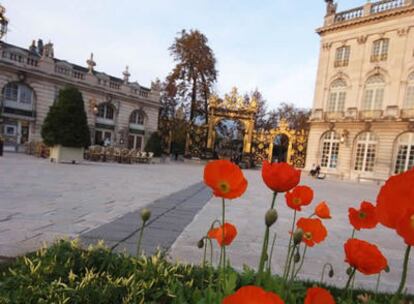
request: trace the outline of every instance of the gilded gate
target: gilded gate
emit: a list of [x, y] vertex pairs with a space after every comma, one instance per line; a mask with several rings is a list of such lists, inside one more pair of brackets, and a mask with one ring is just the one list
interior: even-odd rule
[[[290, 129], [288, 124], [284, 119], [280, 120], [277, 128], [267, 131], [254, 129], [254, 124], [257, 111], [257, 101], [253, 98], [248, 102], [239, 94], [236, 88], [233, 88], [231, 92], [222, 99], [215, 95], [211, 96], [209, 100], [208, 119], [208, 124], [199, 125], [191, 123], [187, 123], [187, 133], [185, 151], [186, 157], [193, 157], [209, 159], [214, 157], [216, 133], [215, 127], [221, 120], [226, 119], [238, 121], [242, 123], [244, 127], [243, 138], [243, 162], [250, 163], [259, 164], [264, 160], [272, 161], [273, 157], [276, 137], [283, 134], [288, 140], [286, 162], [299, 168], [303, 168], [305, 164], [307, 139], [308, 133], [304, 130], [296, 130]], [[171, 145], [172, 136], [171, 131], [173, 128], [174, 120], [162, 119], [160, 122], [160, 130], [163, 140], [162, 140], [165, 153], [169, 153]]]

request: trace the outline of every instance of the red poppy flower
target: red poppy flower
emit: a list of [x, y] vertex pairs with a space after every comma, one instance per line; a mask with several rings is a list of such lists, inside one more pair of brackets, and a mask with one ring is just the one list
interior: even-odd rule
[[333, 297], [330, 292], [325, 289], [316, 287], [312, 288], [308, 288], [305, 299], [304, 304], [334, 304], [336, 303]]
[[290, 190], [299, 184], [300, 180], [301, 171], [295, 169], [290, 165], [286, 163], [274, 163], [270, 164], [268, 161], [264, 161], [262, 167], [262, 177], [267, 187], [276, 192], [285, 192]]
[[397, 232], [400, 236], [404, 238], [404, 240], [407, 245], [414, 246], [414, 208], [413, 210], [407, 211], [405, 215], [401, 217], [397, 225]]
[[[220, 246], [223, 246], [223, 244], [226, 246], [230, 245], [237, 235], [237, 230], [235, 226], [229, 223], [225, 223], [223, 228], [223, 225], [217, 228], [211, 229], [208, 233], [208, 237], [211, 239], [216, 239], [216, 240]], [[224, 240], [223, 237], [223, 229], [224, 231]]]
[[300, 218], [297, 223], [297, 227], [302, 229], [303, 231], [303, 236], [302, 241], [306, 243], [307, 246], [312, 247], [316, 244], [320, 243], [321, 242], [325, 239], [327, 235], [327, 231], [325, 227], [320, 219]]
[[414, 208], [414, 168], [410, 170], [398, 175], [390, 177], [381, 189], [377, 198], [377, 217], [380, 223], [390, 228], [395, 229], [400, 218], [408, 211]]
[[287, 205], [291, 208], [298, 211], [301, 211], [301, 206], [305, 206], [310, 204], [313, 198], [313, 191], [310, 187], [306, 186], [297, 186], [292, 190], [290, 191], [285, 193], [285, 197]]
[[326, 202], [324, 201], [322, 202], [320, 202], [315, 208], [314, 212], [319, 218], [324, 219], [331, 219], [330, 210]]
[[376, 245], [374, 245], [368, 242], [357, 239], [349, 239], [344, 245], [346, 257], [345, 261], [362, 273], [368, 275], [377, 274], [386, 268], [388, 264], [386, 259]]
[[240, 288], [237, 292], [227, 297], [223, 300], [222, 304], [284, 304], [284, 301], [276, 294], [271, 292], [267, 292], [260, 287], [252, 286], [245, 286]]
[[376, 211], [376, 207], [372, 204], [368, 202], [365, 201], [360, 204], [360, 209], [358, 210], [354, 208], [349, 208], [349, 220], [351, 224], [356, 230], [365, 229], [369, 229], [374, 228], [377, 226], [378, 222]]
[[209, 162], [205, 167], [204, 172], [204, 180], [205, 184], [209, 186], [213, 190], [213, 194], [216, 196], [229, 199], [233, 199], [241, 196], [245, 191], [247, 187], [247, 181], [244, 176], [242, 172], [238, 166], [227, 160], [217, 160]]

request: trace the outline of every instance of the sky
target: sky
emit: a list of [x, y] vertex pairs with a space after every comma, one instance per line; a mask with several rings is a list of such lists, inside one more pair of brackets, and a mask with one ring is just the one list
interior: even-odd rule
[[[271, 109], [283, 102], [293, 103], [299, 107], [310, 108], [312, 104], [319, 52], [319, 38], [314, 29], [322, 25], [325, 12], [325, 1], [319, 0], [117, 0], [0, 0], [1, 4], [6, 8], [6, 15], [9, 20], [9, 30], [4, 40], [9, 43], [24, 47], [28, 47], [33, 39], [42, 38], [44, 42], [51, 41], [54, 45], [55, 57], [84, 66], [92, 51], [98, 70], [120, 78], [127, 64], [131, 75], [130, 81], [136, 81], [144, 86], [150, 86], [151, 81], [157, 78], [163, 80], [173, 68], [174, 63], [168, 49], [181, 29], [197, 29], [206, 35], [217, 60], [218, 80], [215, 89], [220, 96], [228, 92], [235, 86], [244, 94], [259, 88]], [[367, 0], [338, 0], [339, 11], [362, 5]]]

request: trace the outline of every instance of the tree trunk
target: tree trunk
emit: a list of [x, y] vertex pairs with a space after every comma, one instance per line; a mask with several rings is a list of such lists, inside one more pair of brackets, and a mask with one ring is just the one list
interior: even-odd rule
[[193, 122], [195, 109], [196, 104], [197, 92], [197, 79], [195, 78], [193, 78], [193, 82], [191, 98], [191, 103], [190, 118], [190, 122]]
[[204, 74], [202, 72], [201, 76], [204, 89], [204, 93], [203, 91], [204, 97], [204, 106], [205, 120], [205, 124], [208, 124], [208, 106], [209, 90], [208, 86], [206, 82]]

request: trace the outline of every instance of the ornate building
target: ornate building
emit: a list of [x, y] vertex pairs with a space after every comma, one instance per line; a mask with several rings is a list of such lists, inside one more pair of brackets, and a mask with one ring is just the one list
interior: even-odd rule
[[157, 84], [152, 84], [151, 89], [129, 81], [130, 75], [127, 66], [122, 79], [95, 70], [93, 55], [86, 61], [87, 68], [55, 58], [54, 48], [52, 43], [43, 44], [42, 40], [37, 40], [27, 49], [1, 42], [0, 47], [0, 86], [1, 90], [0, 127], [0, 136], [5, 137], [5, 150], [23, 151], [26, 144], [33, 141], [41, 141], [41, 127], [50, 107], [55, 101], [61, 88], [67, 85], [72, 85], [76, 87], [82, 92], [91, 133], [91, 142], [95, 144], [101, 144], [105, 141], [115, 145], [124, 146], [143, 150], [146, 139], [153, 131], [157, 131], [160, 93]]
[[346, 178], [384, 180], [389, 176], [410, 169], [414, 164], [414, 0], [396, 0], [368, 1], [362, 6], [343, 12], [337, 12], [337, 5], [331, 0], [324, 0], [328, 5], [324, 25], [316, 31], [321, 37], [320, 54], [307, 154], [306, 168], [310, 169], [315, 164], [319, 164], [324, 172]]

